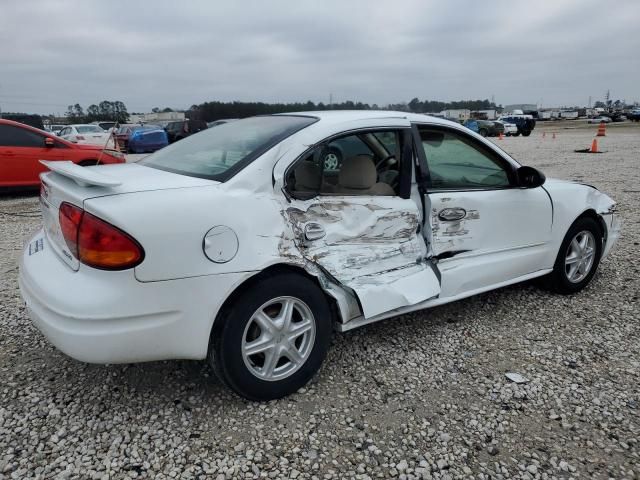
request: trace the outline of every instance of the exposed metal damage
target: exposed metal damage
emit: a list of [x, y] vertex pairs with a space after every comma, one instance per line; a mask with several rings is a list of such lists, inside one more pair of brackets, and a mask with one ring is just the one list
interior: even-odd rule
[[[293, 230], [293, 242], [300, 255], [307, 261], [336, 280], [342, 288], [352, 290], [359, 301], [364, 316], [368, 318], [396, 308], [421, 302], [438, 294], [439, 282], [432, 269], [425, 261], [427, 252], [424, 240], [419, 235], [419, 212], [414, 202], [396, 197], [380, 197], [375, 205], [365, 198], [349, 197], [349, 201], [334, 198], [313, 200], [297, 203], [307, 208], [289, 207], [282, 212]], [[305, 233], [310, 224], [322, 228], [324, 234], [321, 239], [309, 241]], [[291, 246], [289, 242], [281, 242], [281, 251], [291, 256]], [[344, 308], [348, 315], [353, 315], [352, 305]], [[326, 282], [335, 288], [340, 288], [333, 282]], [[352, 319], [343, 313], [343, 320]]]

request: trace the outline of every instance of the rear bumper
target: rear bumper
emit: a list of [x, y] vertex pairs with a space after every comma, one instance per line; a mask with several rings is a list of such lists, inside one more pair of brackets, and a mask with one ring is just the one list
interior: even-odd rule
[[29, 243], [41, 240], [42, 250], [29, 254], [29, 245], [21, 257], [19, 280], [20, 290], [33, 323], [59, 350], [78, 360], [93, 363], [127, 363], [171, 359], [202, 359], [206, 357], [211, 328], [216, 315], [223, 302], [235, 287], [251, 274], [246, 273], [205, 276], [176, 280], [144, 283], [136, 280], [133, 271], [111, 272], [99, 271], [83, 265], [76, 273], [60, 260], [49, 245], [45, 235], [40, 230]]

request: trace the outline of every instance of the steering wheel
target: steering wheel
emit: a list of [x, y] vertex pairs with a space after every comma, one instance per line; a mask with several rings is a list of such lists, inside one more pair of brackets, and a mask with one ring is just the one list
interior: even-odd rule
[[375, 164], [376, 170], [377, 170], [387, 161], [392, 158], [395, 160], [395, 154], [389, 154], [383, 158]]

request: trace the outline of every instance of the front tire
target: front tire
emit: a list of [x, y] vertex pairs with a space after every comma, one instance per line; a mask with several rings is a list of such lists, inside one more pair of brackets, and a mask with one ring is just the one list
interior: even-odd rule
[[309, 382], [319, 369], [327, 353], [332, 333], [332, 312], [327, 300], [318, 286], [309, 278], [293, 273], [284, 273], [265, 278], [255, 283], [223, 312], [216, 321], [224, 322], [220, 328], [215, 328], [210, 342], [209, 361], [222, 381], [238, 394], [250, 400], [265, 401], [283, 397], [296, 391]]
[[588, 285], [597, 271], [603, 248], [603, 233], [595, 219], [588, 217], [583, 217], [575, 221], [568, 231], [562, 243], [552, 272], [545, 278], [547, 287], [560, 294], [570, 294], [578, 292]]

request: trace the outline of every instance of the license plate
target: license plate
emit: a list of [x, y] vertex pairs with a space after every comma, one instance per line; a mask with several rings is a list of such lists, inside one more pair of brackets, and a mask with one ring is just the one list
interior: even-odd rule
[[28, 252], [29, 256], [30, 256], [42, 251], [44, 248], [44, 243], [43, 238], [40, 238], [33, 241], [29, 244]]

